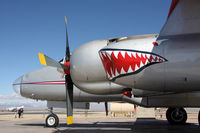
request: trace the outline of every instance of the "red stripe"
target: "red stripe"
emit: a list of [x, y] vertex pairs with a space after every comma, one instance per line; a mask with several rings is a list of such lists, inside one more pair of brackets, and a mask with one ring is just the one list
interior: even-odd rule
[[36, 82], [24, 83], [21, 84], [42, 84], [46, 85], [59, 84], [65, 84], [65, 81], [47, 81], [43, 82]]
[[179, 1], [180, 0], [172, 0], [171, 6], [168, 14], [168, 18], [169, 18], [176, 6]]

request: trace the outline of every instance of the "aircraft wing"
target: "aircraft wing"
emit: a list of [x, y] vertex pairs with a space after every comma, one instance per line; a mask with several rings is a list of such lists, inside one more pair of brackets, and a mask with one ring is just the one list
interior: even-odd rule
[[200, 7], [199, 9], [200, 4], [200, 0], [172, 0], [171, 6], [170, 9], [167, 20], [165, 24], [160, 32], [160, 37], [167, 36], [182, 35], [195, 34], [199, 34], [200, 32], [200, 17], [199, 12], [200, 14]]

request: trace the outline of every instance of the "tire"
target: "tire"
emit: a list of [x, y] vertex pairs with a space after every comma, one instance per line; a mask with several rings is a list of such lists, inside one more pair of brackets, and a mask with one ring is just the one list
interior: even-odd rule
[[59, 123], [59, 119], [57, 115], [52, 113], [53, 114], [48, 115], [45, 122], [46, 122], [46, 127], [57, 127]]
[[172, 120], [170, 116], [172, 111], [174, 108], [168, 108], [168, 110], [166, 112], [166, 117], [169, 123], [172, 124], [173, 124]]
[[168, 108], [168, 109], [166, 113], [166, 117], [169, 123], [172, 124], [185, 124], [187, 120], [187, 114], [184, 108]]

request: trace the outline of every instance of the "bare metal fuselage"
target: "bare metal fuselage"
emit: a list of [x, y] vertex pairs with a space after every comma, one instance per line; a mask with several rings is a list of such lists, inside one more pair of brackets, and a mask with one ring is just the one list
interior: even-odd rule
[[[74, 102], [89, 102], [118, 101], [122, 101], [149, 107], [168, 107], [172, 106], [191, 107], [200, 107], [200, 103], [196, 102], [200, 100], [199, 86], [200, 82], [199, 81], [200, 49], [198, 45], [199, 39], [198, 35], [184, 36], [176, 36], [165, 38], [157, 38], [157, 35], [147, 35], [143, 36], [136, 36], [112, 40], [98, 40], [87, 43], [78, 48], [72, 53], [70, 65], [70, 70], [72, 79], [75, 85], [74, 98]], [[20, 91], [22, 96], [35, 99], [59, 101], [65, 101], [65, 87], [64, 83], [51, 85], [44, 84], [25, 84], [28, 83], [48, 82], [57, 81], [64, 81], [64, 76], [58, 72], [56, 68], [46, 67], [26, 74], [20, 79], [23, 84], [20, 84]], [[145, 55], [149, 58], [144, 62], [140, 62], [140, 65], [136, 62], [134, 71], [130, 68], [126, 71], [123, 65], [118, 71], [116, 59], [121, 57], [121, 62], [130, 62], [125, 58], [136, 57], [141, 59]], [[107, 67], [108, 71], [105, 71], [105, 64], [101, 61], [102, 53], [107, 56], [107, 62], [112, 61], [113, 63], [111, 66]], [[122, 91], [127, 88], [132, 88], [133, 97], [129, 98], [121, 94]], [[163, 60], [160, 62], [155, 62], [148, 65], [151, 54], [153, 58], [157, 57]], [[158, 46], [151, 44], [157, 40]], [[112, 54], [114, 50], [116, 60]]]
[[[17, 79], [14, 84], [14, 88], [16, 92], [17, 92], [24, 97], [38, 100], [57, 101], [66, 101], [66, 90], [65, 85], [64, 76], [62, 73], [58, 72], [56, 68], [50, 67], [45, 67], [26, 74]], [[110, 95], [96, 95], [87, 93], [74, 86], [73, 96], [74, 100], [74, 102], [96, 102], [115, 101], [121, 101], [122, 94]]]
[[[134, 39], [129, 39], [111, 43], [107, 42], [107, 46], [100, 48], [96, 48], [95, 44], [87, 45], [82, 46], [73, 53], [72, 57], [78, 58], [78, 60], [72, 60], [71, 66], [72, 78], [75, 83], [81, 88], [89, 92], [94, 93], [93, 90], [98, 93], [97, 89], [90, 89], [90, 83], [99, 83], [99, 81], [105, 81], [109, 80], [110, 84], [115, 83], [119, 85], [137, 89], [153, 91], [168, 92], [184, 92], [199, 91], [200, 79], [200, 48], [198, 44], [200, 42], [200, 38], [196, 35], [187, 37], [183, 36], [177, 36], [160, 39], [157, 40], [159, 44], [158, 46], [151, 44], [156, 41], [157, 36], [153, 34], [151, 37], [147, 37]], [[166, 59], [166, 61], [159, 63], [150, 65], [144, 68], [137, 73], [133, 74], [129, 74], [129, 72], [122, 72], [117, 74], [123, 74], [123, 76], [115, 78], [114, 79], [115, 75], [111, 79], [109, 74], [102, 70], [103, 69], [103, 65], [99, 63], [100, 58], [97, 52], [102, 48], [105, 52], [109, 53], [104, 49], [108, 49], [111, 51], [122, 50], [126, 51], [130, 50], [134, 50], [144, 52], [154, 53]], [[84, 46], [87, 47], [87, 51], [85, 50]], [[122, 65], [121, 72], [123, 68], [124, 69]], [[82, 51], [81, 53], [78, 51]], [[79, 56], [76, 54], [80, 54]], [[81, 72], [78, 71], [81, 70]]]
[[[148, 35], [146, 36], [142, 36], [130, 37], [112, 41], [108, 40], [99, 41], [95, 41], [86, 44], [75, 50], [72, 55], [71, 70], [72, 79], [79, 88], [89, 93], [94, 93], [98, 94], [103, 93], [111, 93], [108, 88], [100, 88], [93, 87], [96, 85], [98, 86], [99, 81], [102, 81], [121, 86], [125, 88], [132, 88], [136, 97], [133, 98], [126, 101], [127, 102], [138, 104], [143, 106], [154, 107], [185, 106], [183, 107], [195, 107], [200, 106], [197, 101], [200, 100], [199, 89], [200, 82], [199, 81], [200, 52], [200, 48], [198, 44], [200, 40], [198, 35], [176, 36], [161, 38], [157, 38], [157, 35]], [[121, 62], [130, 62], [125, 60], [138, 52], [138, 58], [147, 54], [150, 58], [151, 54], [155, 59], [156, 56], [162, 60], [156, 63], [148, 64], [149, 62], [142, 64], [140, 61], [140, 66], [136, 66], [138, 71], [128, 70], [126, 72], [124, 66], [121, 66], [121, 70], [120, 72], [114, 69], [118, 65], [115, 58], [119, 58], [120, 56], [119, 52], [123, 52]], [[102, 60], [102, 64], [99, 64], [99, 61], [103, 56], [107, 57], [108, 60], [105, 64]], [[116, 92], [120, 91], [120, 87], [118, 88], [112, 88], [112, 92]], [[106, 66], [110, 61], [112, 62], [112, 66]], [[113, 51], [115, 52], [115, 57], [111, 56]], [[129, 56], [127, 58], [125, 52], [129, 52]], [[157, 41], [158, 46], [152, 44]], [[90, 83], [95, 84], [92, 88]], [[111, 73], [109, 75], [109, 68]], [[105, 71], [102, 71], [103, 67]], [[114, 70], [116, 71], [114, 75]]]

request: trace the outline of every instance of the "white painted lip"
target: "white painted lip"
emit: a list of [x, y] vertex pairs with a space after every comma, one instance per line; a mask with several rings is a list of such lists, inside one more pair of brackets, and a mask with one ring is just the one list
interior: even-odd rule
[[167, 60], [159, 55], [152, 53], [148, 52], [131, 50], [111, 49], [102, 49], [104, 50], [100, 50], [99, 53], [101, 59], [104, 66], [105, 71], [109, 80], [112, 80], [122, 76], [124, 76], [137, 73], [141, 71], [145, 68], [152, 64], [161, 63], [167, 61]]

